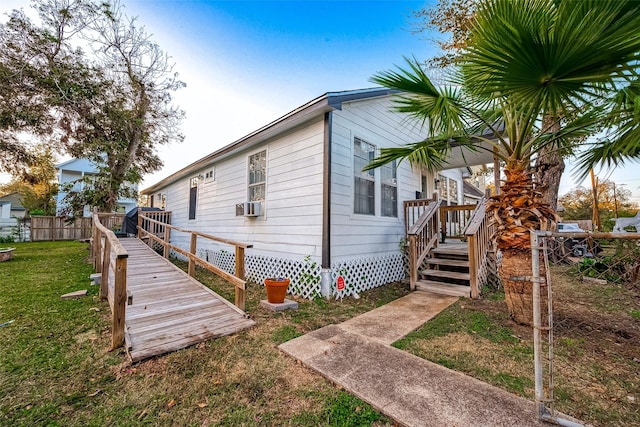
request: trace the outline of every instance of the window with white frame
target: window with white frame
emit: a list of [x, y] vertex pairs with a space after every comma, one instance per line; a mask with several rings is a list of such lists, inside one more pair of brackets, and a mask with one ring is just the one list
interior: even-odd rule
[[249, 165], [248, 195], [249, 201], [263, 201], [265, 198], [266, 176], [266, 150], [249, 156]]
[[188, 218], [191, 220], [196, 218], [197, 195], [198, 191], [198, 187], [199, 177], [192, 177], [190, 180], [189, 203], [189, 209], [188, 214], [189, 214]]
[[394, 160], [380, 168], [381, 182], [381, 216], [392, 217], [398, 217], [397, 189], [397, 172], [396, 161]]
[[355, 214], [375, 215], [375, 177], [374, 170], [363, 171], [363, 169], [375, 156], [375, 146], [366, 142], [361, 139], [356, 137], [354, 141], [354, 211]]
[[215, 180], [215, 171], [213, 168], [204, 173], [204, 178], [205, 182], [211, 182]]

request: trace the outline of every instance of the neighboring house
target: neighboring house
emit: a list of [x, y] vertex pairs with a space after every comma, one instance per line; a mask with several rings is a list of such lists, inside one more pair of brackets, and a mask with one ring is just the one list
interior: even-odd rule
[[[306, 297], [313, 297], [322, 289], [325, 295], [330, 288], [338, 296], [349, 295], [405, 277], [404, 259], [400, 247], [405, 236], [403, 201], [430, 196], [436, 191], [443, 191], [449, 204], [464, 203], [463, 176], [467, 170], [465, 160], [476, 164], [492, 162], [492, 156], [481, 151], [460, 153], [460, 149], [453, 150], [448, 164], [452, 169], [435, 174], [411, 166], [408, 162], [394, 163], [372, 171], [361, 171], [381, 148], [399, 146], [418, 141], [425, 137], [422, 126], [405, 115], [392, 111], [392, 91], [378, 88], [325, 94], [231, 144], [197, 161], [142, 191], [151, 205], [172, 211], [172, 225], [254, 245], [245, 254], [247, 278], [260, 282], [266, 277], [286, 276], [291, 278], [290, 291]], [[232, 270], [233, 256], [228, 247], [199, 244], [198, 254], [228, 270]], [[181, 247], [189, 249], [189, 237], [183, 233], [171, 233], [171, 242]], [[336, 286], [338, 276], [344, 277], [345, 291], [337, 292]]]
[[22, 196], [18, 192], [14, 192], [1, 197], [0, 198], [0, 204], [1, 206], [0, 211], [1, 215], [0, 218], [23, 218], [26, 216], [27, 212], [26, 208], [22, 205]]
[[0, 237], [14, 236], [16, 230], [19, 225], [19, 220], [25, 217], [27, 212], [25, 208], [22, 206], [20, 193], [14, 192], [1, 197], [0, 198]]
[[[56, 165], [57, 176], [60, 190], [56, 198], [57, 206], [57, 215], [63, 215], [67, 206], [63, 199], [69, 193], [63, 190], [65, 184], [73, 183], [72, 191], [82, 191], [85, 187], [86, 183], [81, 180], [87, 176], [96, 176], [98, 169], [94, 163], [87, 159], [72, 159]], [[123, 198], [118, 200], [117, 212], [124, 213], [128, 212], [137, 206], [137, 200], [132, 198]], [[91, 212], [91, 207], [85, 205], [83, 216], [88, 217]], [[134, 184], [133, 188], [137, 191], [138, 187]]]

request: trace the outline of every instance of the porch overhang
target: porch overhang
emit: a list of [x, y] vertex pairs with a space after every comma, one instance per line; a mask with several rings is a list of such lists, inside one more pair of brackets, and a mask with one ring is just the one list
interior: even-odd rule
[[452, 148], [445, 162], [443, 169], [458, 168], [469, 166], [481, 165], [494, 162], [494, 158], [492, 150], [492, 146], [484, 142], [478, 149], [474, 150], [459, 146]]

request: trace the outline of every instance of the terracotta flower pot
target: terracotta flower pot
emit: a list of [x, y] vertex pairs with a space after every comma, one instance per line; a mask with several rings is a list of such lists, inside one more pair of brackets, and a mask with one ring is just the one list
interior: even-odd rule
[[264, 280], [267, 296], [268, 302], [276, 304], [283, 303], [287, 292], [288, 287], [290, 283], [290, 278], [267, 278]]

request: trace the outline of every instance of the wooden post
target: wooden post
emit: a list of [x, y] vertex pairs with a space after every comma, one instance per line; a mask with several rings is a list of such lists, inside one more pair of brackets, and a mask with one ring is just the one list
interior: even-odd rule
[[[191, 232], [190, 253], [195, 255], [196, 251], [197, 239], [197, 235]], [[188, 274], [192, 277], [196, 276], [195, 275], [195, 262], [193, 258], [189, 258], [188, 265]]]
[[124, 328], [125, 330], [125, 311], [128, 298], [126, 286], [127, 260], [127, 256], [116, 258], [114, 277], [115, 275], [114, 286], [112, 321], [112, 350], [121, 347], [125, 341]]
[[91, 252], [91, 256], [94, 270], [99, 273], [98, 269], [99, 249], [98, 245], [99, 237], [99, 233], [98, 228], [94, 224], [92, 227], [92, 231]]
[[111, 251], [111, 244], [108, 238], [105, 240], [104, 253], [102, 257], [101, 273], [100, 294], [100, 299], [103, 300], [107, 298], [108, 294], [108, 283], [110, 263]]
[[170, 233], [171, 229], [166, 224], [164, 227], [164, 236], [163, 240], [165, 244], [164, 245], [163, 256], [168, 259], [169, 257], [170, 250], [169, 249]]
[[102, 232], [96, 228], [96, 236], [94, 242], [94, 246], [95, 256], [96, 258], [94, 268], [97, 274], [102, 272]]
[[[244, 248], [236, 245], [235, 250], [235, 276], [244, 280], [245, 279], [244, 272]], [[235, 305], [240, 309], [244, 311], [245, 309], [245, 289], [242, 289], [236, 285], [235, 290]]]
[[445, 208], [441, 206], [441, 207], [438, 208], [439, 210], [440, 225], [441, 241], [443, 243], [445, 242], [447, 234], [446, 226], [447, 224], [447, 220], [449, 216], [449, 212], [445, 211]]
[[143, 221], [142, 214], [142, 209], [140, 208], [138, 208], [138, 212], [137, 223], [138, 226], [137, 231], [137, 238], [140, 239], [141, 239], [142, 235], [142, 225]]
[[408, 239], [409, 241], [409, 257], [410, 279], [410, 290], [415, 290], [416, 286], [418, 273], [417, 258], [417, 246], [416, 235], [410, 235]]
[[479, 299], [478, 279], [477, 270], [478, 268], [476, 255], [477, 249], [476, 244], [477, 246], [476, 236], [474, 235], [467, 236], [468, 240], [468, 253], [469, 263], [470, 285], [470, 293], [472, 299]]

